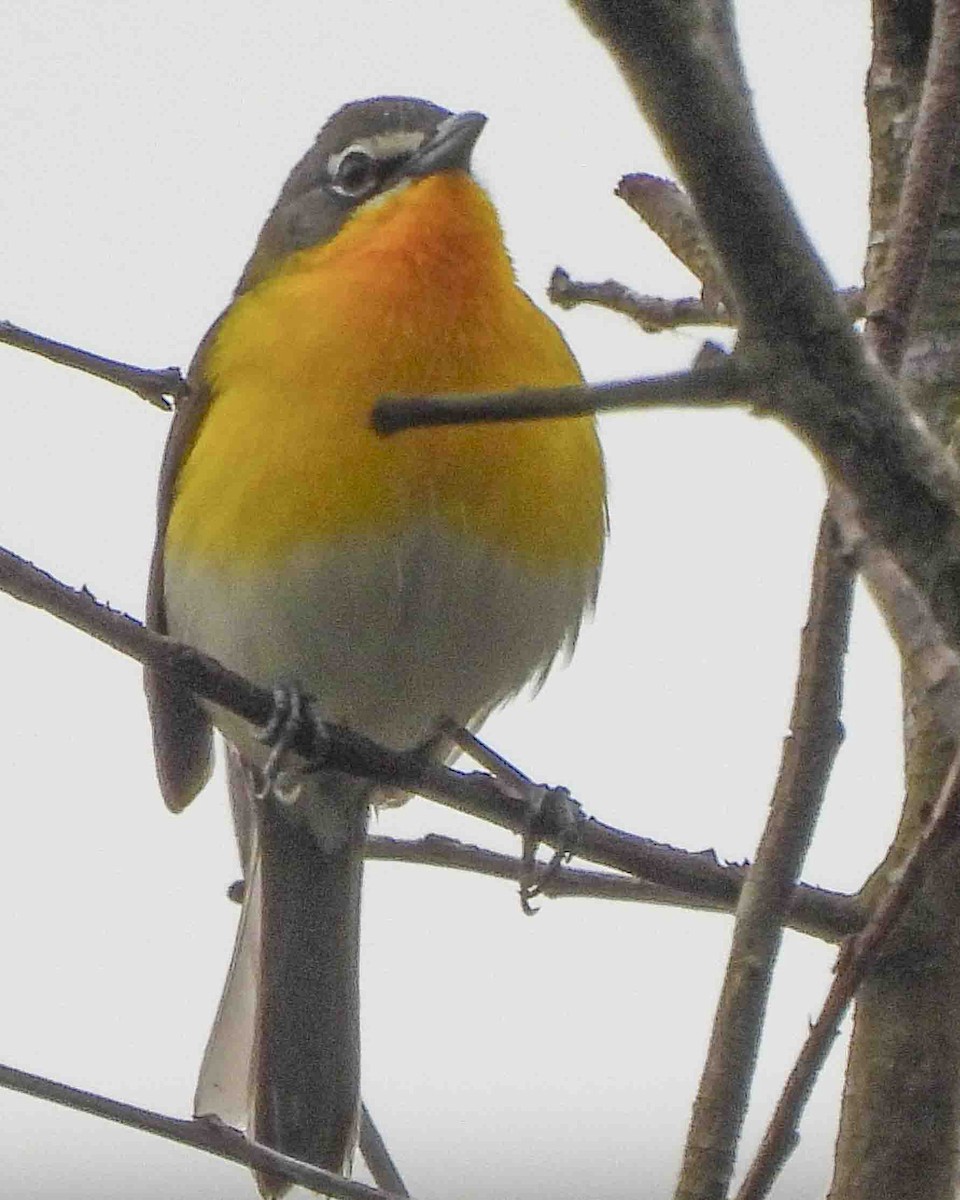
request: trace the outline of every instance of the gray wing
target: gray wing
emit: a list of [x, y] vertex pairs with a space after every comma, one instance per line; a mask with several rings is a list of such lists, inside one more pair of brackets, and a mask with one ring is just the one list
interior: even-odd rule
[[[206, 714], [191, 692], [174, 678], [161, 675], [147, 668], [144, 673], [144, 685], [152, 727], [156, 769], [164, 802], [174, 811], [181, 811], [207, 782], [212, 766], [212, 727]], [[159, 481], [157, 529], [150, 570], [146, 610], [147, 626], [156, 632], [167, 633], [164, 593], [164, 567], [163, 548], [175, 481], [181, 460], [190, 447], [210, 401], [210, 393], [203, 377], [203, 362], [220, 322], [219, 318], [202, 340], [187, 373], [188, 394], [178, 402], [165, 449]]]

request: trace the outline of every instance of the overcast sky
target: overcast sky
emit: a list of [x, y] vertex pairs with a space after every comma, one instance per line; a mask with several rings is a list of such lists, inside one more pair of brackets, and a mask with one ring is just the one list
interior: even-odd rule
[[[298, 3], [0, 0], [0, 317], [141, 365], [183, 364], [226, 300], [283, 178], [330, 112], [348, 99], [396, 91], [490, 114], [475, 165], [499, 204], [522, 283], [539, 302], [554, 264], [585, 278], [617, 277], [648, 294], [688, 295], [694, 284], [612, 193], [622, 173], [669, 170], [606, 57], [560, 0], [489, 0], [484, 6], [397, 0]], [[398, 864], [368, 868], [363, 954], [364, 1092], [417, 1198], [666, 1196], [677, 1168], [728, 942], [730, 919], [587, 901], [557, 901], [525, 920], [511, 885]], [[593, 815], [643, 834], [738, 861], [754, 853], [786, 728], [823, 481], [808, 454], [772, 422], [728, 413], [619, 415], [601, 422], [610, 473], [612, 535], [600, 606], [571, 667], [487, 723], [486, 738], [535, 778], [567, 784]], [[181, 818], [165, 812], [155, 785], [138, 669], [50, 619], [0, 597], [1, 725], [5, 742], [0, 1061], [184, 1116], [232, 943], [236, 914], [223, 895], [236, 870], [220, 780]], [[0, 542], [117, 606], [142, 615], [158, 462], [169, 419], [128, 394], [0, 346]], [[870, 31], [867, 0], [808, 0], [801, 6], [746, 0], [738, 6], [749, 77], [774, 158], [838, 284], [857, 283], [866, 239], [866, 157], [862, 94]], [[0, 1177], [19, 1200], [170, 1196], [230, 1200], [256, 1194], [245, 1171], [123, 1129], [0, 1092]], [[874, 613], [860, 602], [850, 665], [845, 743], [806, 877], [829, 887], [855, 889], [890, 839], [900, 793], [897, 667]], [[754, 1142], [831, 978], [832, 950], [788, 933], [747, 1129]], [[671, 370], [690, 362], [703, 331], [647, 337], [612, 313], [554, 313], [592, 380]], [[817, 1195], [827, 1183], [845, 1045], [839, 1044], [817, 1089], [779, 1196]], [[381, 831], [412, 836], [433, 829], [513, 850], [516, 841], [421, 801], [379, 819]]]

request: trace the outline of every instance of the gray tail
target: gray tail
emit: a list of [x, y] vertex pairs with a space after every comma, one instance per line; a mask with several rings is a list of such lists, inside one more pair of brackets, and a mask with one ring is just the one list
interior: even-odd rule
[[[341, 1174], [347, 1168], [356, 1142], [359, 1117], [359, 1004], [358, 971], [359, 923], [366, 809], [359, 807], [347, 843], [333, 851], [321, 851], [313, 834], [305, 826], [290, 820], [277, 803], [266, 803], [259, 822], [262, 881], [262, 934], [257, 1011], [253, 1120], [253, 1137], [282, 1152]], [[261, 1175], [257, 1181], [264, 1196], [276, 1196], [279, 1180]]]
[[[283, 1153], [341, 1174], [347, 1172], [357, 1138], [359, 1115], [359, 1002], [358, 969], [360, 900], [366, 820], [366, 804], [351, 805], [346, 836], [330, 849], [321, 848], [315, 835], [278, 801], [269, 800], [260, 807], [247, 865], [244, 909], [234, 957], [198, 1084], [196, 1113], [212, 1112], [231, 1124], [243, 1124], [254, 1139]], [[280, 1177], [258, 1172], [256, 1181], [263, 1197], [280, 1197], [290, 1185]]]

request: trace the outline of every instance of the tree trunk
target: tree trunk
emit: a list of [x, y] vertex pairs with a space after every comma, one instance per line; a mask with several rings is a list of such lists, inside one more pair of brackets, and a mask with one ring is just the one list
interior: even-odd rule
[[[960, 846], [943, 856], [858, 995], [830, 1200], [952, 1200], [955, 1193], [960, 1129]], [[897, 206], [901, 178], [923, 80], [931, 23], [931, 4], [925, 0], [874, 0], [874, 53], [867, 84], [872, 169], [870, 245], [866, 267], [867, 311], [875, 308], [889, 258], [889, 233]], [[955, 166], [902, 371], [903, 387], [941, 437], [951, 440], [960, 396], [960, 170]], [[910, 663], [903, 664], [906, 800], [897, 836], [886, 859], [863, 890], [862, 900], [868, 907], [903, 858], [931, 806], [955, 749], [912, 682]], [[866, 820], [869, 815], [869, 796], [862, 797]]]

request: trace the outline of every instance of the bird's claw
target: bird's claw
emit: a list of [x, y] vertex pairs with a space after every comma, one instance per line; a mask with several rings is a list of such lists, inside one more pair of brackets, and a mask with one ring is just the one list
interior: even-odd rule
[[260, 775], [260, 782], [254, 793], [256, 799], [261, 802], [272, 794], [285, 798], [278, 784], [281, 771], [282, 759], [295, 743], [304, 723], [305, 700], [302, 691], [295, 684], [279, 684], [273, 690], [274, 707], [268, 724], [257, 734], [259, 740], [271, 749]]
[[[522, 849], [520, 879], [520, 901], [524, 915], [533, 916], [540, 910], [531, 901], [541, 895], [564, 863], [570, 860], [578, 845], [580, 826], [585, 818], [582, 808], [566, 788], [531, 784], [525, 791], [528, 807], [527, 823], [522, 836]], [[537, 849], [542, 840], [554, 842], [556, 847], [550, 861], [541, 867], [536, 858]]]
[[[578, 846], [580, 826], [585, 819], [582, 808], [566, 788], [535, 784], [517, 768], [476, 737], [470, 730], [447, 717], [437, 723], [437, 739], [448, 738], [510, 791], [526, 803], [527, 809], [525, 826], [522, 833], [522, 851], [519, 878], [520, 901], [524, 915], [533, 916], [540, 910], [530, 902], [542, 894], [564, 863], [568, 861]], [[555, 843], [556, 848], [550, 861], [540, 865], [536, 858], [537, 847], [544, 839]]]

